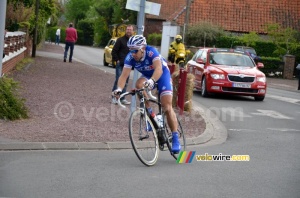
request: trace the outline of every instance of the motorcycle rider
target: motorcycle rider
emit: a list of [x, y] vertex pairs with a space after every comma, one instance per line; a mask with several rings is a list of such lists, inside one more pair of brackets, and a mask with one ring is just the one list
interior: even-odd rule
[[[184, 44], [182, 44], [182, 37], [181, 35], [177, 35], [176, 34], [175, 39], [171, 44], [169, 50], [168, 61], [172, 62], [173, 64], [175, 61], [175, 55], [177, 51], [179, 46], [180, 46], [182, 51], [186, 51], [185, 50]], [[175, 53], [173, 53], [169, 52], [173, 49], [175, 50]], [[176, 60], [176, 64], [178, 63]]]

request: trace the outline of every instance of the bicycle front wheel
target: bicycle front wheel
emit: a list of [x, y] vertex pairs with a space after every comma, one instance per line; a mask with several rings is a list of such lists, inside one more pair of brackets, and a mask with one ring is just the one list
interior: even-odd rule
[[159, 151], [158, 146], [158, 141], [156, 133], [156, 131], [153, 124], [146, 113], [143, 113], [138, 109], [131, 113], [129, 124], [129, 133], [130, 139], [133, 149], [135, 152], [137, 156], [142, 163], [147, 166], [151, 166], [155, 164], [158, 158]]

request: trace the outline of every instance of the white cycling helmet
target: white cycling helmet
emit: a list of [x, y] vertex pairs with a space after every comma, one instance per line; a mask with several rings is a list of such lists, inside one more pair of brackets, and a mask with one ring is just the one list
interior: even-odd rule
[[147, 45], [146, 40], [146, 38], [142, 35], [135, 35], [131, 37], [130, 37], [127, 43], [128, 48], [131, 49], [139, 49]]

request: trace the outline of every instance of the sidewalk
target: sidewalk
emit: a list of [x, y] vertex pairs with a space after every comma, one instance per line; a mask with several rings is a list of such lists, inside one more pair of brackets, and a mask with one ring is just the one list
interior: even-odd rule
[[267, 78], [267, 85], [269, 88], [273, 88], [285, 90], [290, 91], [298, 92], [300, 93], [297, 89], [298, 89], [298, 79], [288, 80], [290, 79], [273, 78]]
[[[114, 75], [97, 68], [73, 60], [73, 63], [63, 63], [63, 47], [52, 44], [45, 44], [43, 48], [38, 51], [34, 63], [28, 65], [22, 70], [13, 73], [13, 78], [19, 82], [23, 88], [21, 93], [22, 97], [26, 99], [26, 104], [30, 113], [30, 118], [13, 122], [9, 121], [0, 120], [0, 150], [36, 150], [59, 149], [111, 149], [132, 148], [129, 140], [128, 129], [129, 109], [123, 109], [116, 105], [110, 103], [111, 99], [110, 97], [112, 85], [114, 81]], [[209, 141], [218, 130], [225, 130], [215, 121], [210, 121], [204, 118], [200, 111], [204, 111], [199, 107], [189, 115], [185, 114], [181, 119], [189, 145], [201, 144]]]

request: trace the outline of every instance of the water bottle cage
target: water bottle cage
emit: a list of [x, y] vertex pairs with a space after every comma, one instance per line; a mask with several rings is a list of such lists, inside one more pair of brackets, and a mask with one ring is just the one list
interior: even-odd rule
[[148, 111], [147, 112], [148, 116], [153, 124], [155, 129], [158, 129], [159, 128], [156, 122], [152, 116], [150, 115]]

